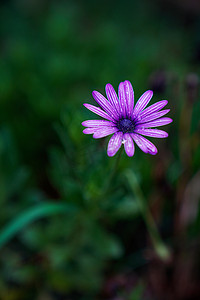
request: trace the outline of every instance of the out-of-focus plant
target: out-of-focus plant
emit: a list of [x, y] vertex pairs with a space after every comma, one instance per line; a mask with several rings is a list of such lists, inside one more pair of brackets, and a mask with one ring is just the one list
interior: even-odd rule
[[[46, 298], [55, 300], [70, 297], [74, 300], [134, 298], [133, 299], [151, 298], [183, 300], [188, 294], [198, 299], [199, 277], [199, 171], [200, 156], [199, 137], [199, 108], [198, 79], [200, 58], [199, 37], [199, 22], [194, 13], [173, 11], [170, 1], [134, 1], [122, 6], [120, 1], [97, 4], [89, 0], [85, 2], [33, 0], [1, 1], [0, 18], [1, 47], [0, 52], [0, 269], [0, 296], [2, 300], [42, 299]], [[144, 84], [155, 91], [155, 101], [164, 97], [170, 100], [174, 122], [167, 143], [159, 145], [159, 155], [151, 160], [136, 150], [137, 159], [131, 160], [122, 155], [118, 176], [113, 180], [111, 193], [100, 200], [100, 193], [105, 176], [109, 176], [113, 162], [104, 155], [106, 142], [91, 143], [90, 138], [82, 135], [80, 123], [92, 115], [81, 108], [83, 103], [89, 101], [88, 94], [94, 87], [100, 89], [107, 82], [119, 82], [125, 78], [131, 78], [138, 90], [137, 98], [142, 91]], [[165, 265], [154, 257], [137, 204], [127, 185], [125, 172], [128, 168], [134, 171], [164, 240], [174, 249], [174, 256], [169, 264]]]

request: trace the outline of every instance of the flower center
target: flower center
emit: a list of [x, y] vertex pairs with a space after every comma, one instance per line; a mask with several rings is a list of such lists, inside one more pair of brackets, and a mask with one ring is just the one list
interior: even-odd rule
[[121, 119], [123, 120], [119, 120], [117, 124], [118, 129], [124, 133], [131, 133], [133, 132], [135, 127], [133, 121], [132, 121], [129, 119]]

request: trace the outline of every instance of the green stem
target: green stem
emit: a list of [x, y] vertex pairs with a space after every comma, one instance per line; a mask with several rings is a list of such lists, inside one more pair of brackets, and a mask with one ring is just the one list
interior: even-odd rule
[[119, 150], [118, 154], [116, 158], [112, 169], [110, 174], [103, 187], [101, 194], [101, 196], [104, 195], [106, 195], [108, 191], [109, 190], [114, 177], [115, 177], [116, 171], [117, 173], [119, 163], [123, 149], [123, 148], [122, 146]]
[[158, 256], [163, 260], [168, 260], [170, 257], [170, 252], [168, 248], [163, 242], [161, 238], [154, 220], [149, 209], [147, 205], [143, 194], [139, 184], [135, 175], [130, 169], [126, 173], [126, 177], [130, 187], [135, 196], [142, 215], [143, 219], [146, 224], [146, 226], [153, 244], [155, 250]]

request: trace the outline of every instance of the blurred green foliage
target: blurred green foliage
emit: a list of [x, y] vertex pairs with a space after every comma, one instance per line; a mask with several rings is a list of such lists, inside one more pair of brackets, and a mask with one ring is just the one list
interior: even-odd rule
[[[1, 35], [0, 64], [0, 233], [0, 300], [35, 299], [71, 299], [75, 300], [112, 299], [156, 299], [145, 293], [147, 286], [140, 280], [136, 270], [147, 263], [142, 249], [150, 247], [134, 196], [126, 185], [125, 172], [129, 167], [135, 171], [148, 202], [154, 212], [164, 237], [173, 242], [176, 230], [173, 226], [176, 209], [180, 215], [177, 222], [183, 227], [187, 242], [199, 236], [199, 226], [198, 191], [190, 204], [186, 191], [190, 186], [192, 177], [196, 180], [200, 164], [199, 123], [200, 104], [198, 90], [198, 75], [200, 68], [199, 30], [200, 26], [199, 15], [182, 11], [180, 7], [163, 1], [129, 1], [125, 4], [119, 1], [102, 2], [84, 1], [11, 0], [0, 2], [0, 31]], [[117, 175], [110, 187], [110, 192], [101, 197], [101, 192], [116, 158], [108, 158], [106, 154], [107, 139], [97, 140], [83, 134], [81, 124], [83, 120], [93, 118], [92, 114], [81, 105], [86, 102], [94, 104], [91, 95], [93, 88], [101, 92], [108, 81], [117, 89], [119, 82], [127, 79], [133, 83], [136, 99], [148, 88], [155, 90], [153, 102], [167, 97], [174, 122], [167, 130], [170, 134], [168, 139], [155, 141], [160, 153], [153, 158], [137, 150], [132, 159], [122, 155]], [[115, 274], [122, 274], [127, 285], [119, 283], [115, 278]], [[108, 288], [109, 278], [114, 281], [115, 288]], [[180, 199], [184, 199], [184, 207], [179, 209]], [[198, 212], [187, 214], [194, 206]], [[127, 283], [132, 276], [138, 279]], [[195, 77], [188, 77], [191, 72]]]

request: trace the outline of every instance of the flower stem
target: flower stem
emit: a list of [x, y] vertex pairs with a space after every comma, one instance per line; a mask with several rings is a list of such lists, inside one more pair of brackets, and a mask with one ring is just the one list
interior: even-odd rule
[[147, 229], [149, 233], [152, 243], [157, 254], [161, 259], [165, 261], [169, 259], [171, 254], [169, 249], [168, 248], [163, 242], [161, 238], [154, 220], [150, 211], [147, 205], [143, 194], [139, 184], [135, 175], [130, 169], [126, 173], [126, 177], [129, 185], [132, 191], [136, 197], [137, 202], [144, 221], [146, 224]]
[[103, 194], [104, 196], [108, 191], [115, 175], [117, 171], [118, 167], [122, 152], [123, 148], [122, 146], [119, 150], [117, 157], [115, 159], [114, 165], [108, 178], [108, 181], [107, 179], [102, 190], [101, 195]]

